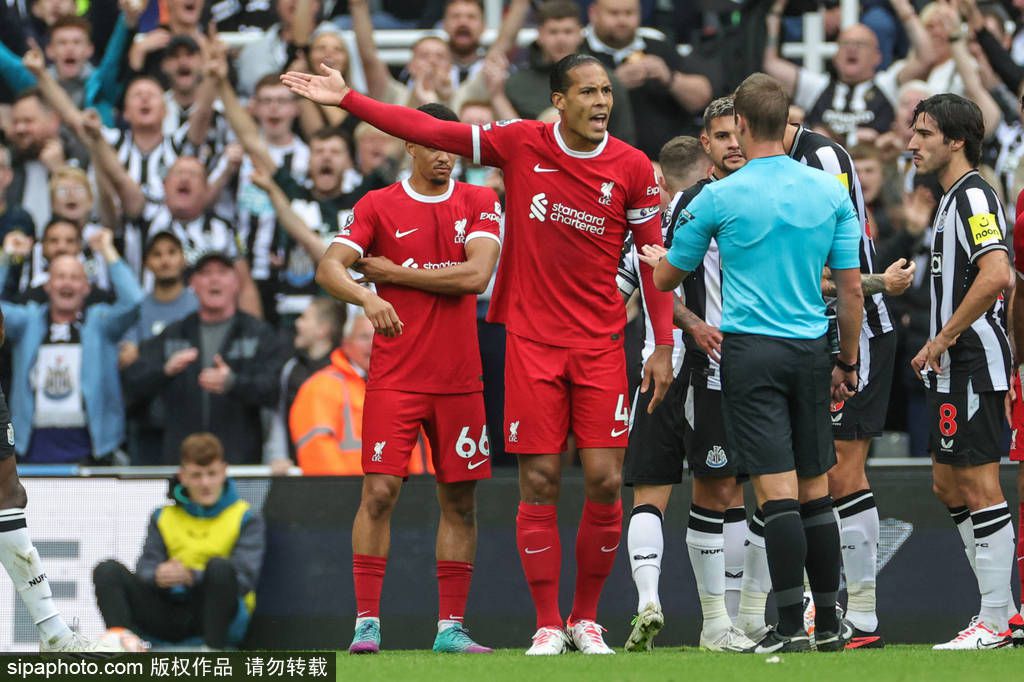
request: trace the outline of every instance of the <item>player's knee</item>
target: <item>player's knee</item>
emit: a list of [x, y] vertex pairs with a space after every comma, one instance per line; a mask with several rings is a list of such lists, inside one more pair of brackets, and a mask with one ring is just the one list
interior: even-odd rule
[[390, 487], [382, 483], [368, 484], [364, 486], [361, 506], [372, 520], [379, 520], [389, 516], [395, 504], [397, 493], [393, 491]]
[[538, 468], [534, 468], [525, 473], [522, 479], [523, 484], [525, 501], [532, 503], [552, 503], [558, 500], [560, 489], [560, 477], [558, 473]]
[[596, 502], [609, 503], [613, 502], [619, 497], [622, 485], [622, 480], [621, 473], [614, 471], [610, 471], [604, 473], [598, 478], [589, 482], [587, 486], [587, 494], [588, 498]]
[[109, 559], [101, 562], [94, 567], [93, 572], [93, 582], [95, 586], [116, 584], [121, 581], [123, 577], [130, 575], [130, 571], [121, 563], [113, 559]]

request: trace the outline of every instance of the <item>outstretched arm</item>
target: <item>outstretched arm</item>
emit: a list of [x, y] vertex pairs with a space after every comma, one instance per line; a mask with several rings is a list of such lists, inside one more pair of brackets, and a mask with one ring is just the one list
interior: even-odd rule
[[450, 152], [465, 157], [474, 157], [474, 137], [479, 138], [474, 132], [474, 126], [455, 122], [439, 120], [428, 114], [405, 107], [381, 103], [353, 91], [348, 87], [339, 71], [322, 64], [318, 67], [323, 75], [319, 76], [292, 71], [281, 76], [281, 81], [295, 93], [320, 104], [340, 106], [360, 119], [389, 134], [406, 141]]

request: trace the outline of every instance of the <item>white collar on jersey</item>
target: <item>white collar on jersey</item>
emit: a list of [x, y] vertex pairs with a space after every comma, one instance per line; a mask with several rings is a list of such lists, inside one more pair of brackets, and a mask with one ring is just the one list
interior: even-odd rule
[[553, 129], [555, 140], [562, 151], [571, 157], [584, 159], [589, 158], [594, 158], [602, 153], [608, 141], [608, 133], [606, 131], [603, 139], [594, 150], [587, 152], [576, 151], [568, 147], [560, 134], [560, 120], [554, 123]]
[[445, 201], [450, 198], [454, 190], [455, 182], [450, 178], [447, 190], [442, 195], [423, 195], [415, 191], [407, 179], [402, 181], [402, 187], [409, 197], [416, 201], [423, 203], [440, 203]]

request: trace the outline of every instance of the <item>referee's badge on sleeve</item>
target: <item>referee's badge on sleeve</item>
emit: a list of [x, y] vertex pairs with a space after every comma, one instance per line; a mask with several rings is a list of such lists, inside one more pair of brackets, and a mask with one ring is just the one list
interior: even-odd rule
[[1002, 239], [1002, 235], [994, 213], [983, 213], [971, 216], [968, 220], [974, 244], [978, 246], [982, 245], [990, 241]]

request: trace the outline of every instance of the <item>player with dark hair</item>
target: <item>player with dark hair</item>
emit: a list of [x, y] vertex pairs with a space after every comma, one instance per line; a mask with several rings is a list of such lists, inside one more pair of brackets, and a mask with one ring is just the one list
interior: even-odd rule
[[[501, 207], [493, 190], [451, 180], [455, 157], [438, 149], [406, 141], [406, 149], [413, 161], [410, 179], [370, 192], [357, 203], [349, 222], [341, 228], [318, 267], [317, 282], [337, 299], [362, 306], [377, 330], [367, 384], [362, 427], [363, 496], [353, 526], [353, 563], [357, 616], [350, 654], [377, 653], [380, 646], [380, 596], [390, 545], [390, 521], [420, 429], [424, 429], [431, 446], [441, 511], [436, 550], [439, 597], [438, 631], [433, 651], [449, 653], [488, 653], [492, 650], [473, 642], [462, 625], [476, 551], [475, 482], [491, 475], [476, 322], [476, 295], [486, 289], [499, 254]], [[455, 114], [441, 104], [426, 104], [419, 111], [430, 120], [458, 121]], [[376, 293], [355, 282], [347, 270], [353, 266], [376, 285]]]
[[1004, 295], [1015, 283], [1008, 259], [1004, 211], [996, 193], [977, 171], [984, 133], [981, 110], [975, 103], [953, 94], [939, 94], [921, 101], [913, 113], [913, 136], [908, 145], [919, 173], [936, 173], [944, 192], [937, 208], [932, 229], [930, 338], [910, 363], [927, 388], [934, 492], [947, 507], [962, 537], [981, 595], [980, 613], [955, 637], [935, 649], [993, 649], [1012, 644], [1007, 628], [1010, 614], [1015, 614], [1010, 583], [1015, 549], [1012, 517], [999, 482], [999, 461], [1006, 453], [1003, 423], [1011, 364]]
[[[595, 618], [602, 587], [612, 568], [621, 533], [621, 472], [629, 418], [623, 337], [625, 313], [616, 285], [616, 273], [625, 233], [632, 230], [637, 246], [662, 243], [658, 222], [659, 194], [651, 163], [641, 152], [608, 135], [607, 124], [614, 100], [606, 69], [593, 56], [569, 55], [556, 64], [551, 75], [551, 101], [561, 116], [554, 124], [531, 121], [503, 121], [480, 127], [438, 120], [406, 108], [381, 104], [350, 90], [339, 72], [322, 65], [322, 77], [290, 71], [282, 79], [297, 93], [322, 104], [337, 104], [381, 130], [416, 144], [443, 149], [504, 170], [507, 195], [506, 243], [487, 319], [505, 324], [508, 332], [506, 364], [506, 450], [519, 455], [520, 504], [517, 519], [517, 546], [537, 612], [537, 629], [529, 655], [561, 654], [569, 647], [558, 603], [561, 551], [556, 507], [561, 483], [561, 457], [571, 424], [583, 464], [586, 500], [576, 542], [577, 571], [574, 604], [567, 624], [574, 645], [585, 653], [611, 654]], [[643, 266], [641, 276], [657, 347], [645, 365], [644, 392], [655, 382], [650, 411], [660, 403], [672, 379], [671, 295], [655, 292], [651, 268]], [[378, 329], [390, 334], [401, 330], [396, 317], [371, 314]]]

